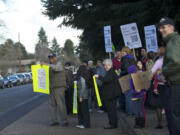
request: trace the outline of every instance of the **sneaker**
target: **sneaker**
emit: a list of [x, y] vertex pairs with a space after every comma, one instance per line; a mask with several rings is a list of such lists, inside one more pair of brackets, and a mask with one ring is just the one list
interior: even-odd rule
[[84, 129], [86, 127], [83, 125], [77, 125], [76, 128]]
[[83, 125], [76, 125], [76, 128], [79, 128]]
[[104, 113], [104, 111], [103, 110], [99, 110], [96, 112], [100, 113]]

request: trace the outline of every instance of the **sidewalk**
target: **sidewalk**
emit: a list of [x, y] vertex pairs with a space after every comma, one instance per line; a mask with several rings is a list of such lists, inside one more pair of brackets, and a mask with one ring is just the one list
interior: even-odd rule
[[23, 117], [11, 124], [7, 127], [4, 130], [0, 131], [0, 135], [102, 135], [127, 135], [127, 129], [123, 129], [119, 123], [119, 128], [112, 130], [104, 130], [103, 127], [107, 122], [107, 118], [106, 114], [91, 113], [91, 125], [92, 125], [91, 129], [79, 129], [75, 128], [75, 126], [77, 123], [77, 119], [72, 117], [69, 117], [69, 119], [70, 125], [67, 127], [62, 127], [58, 126], [54, 127], [50, 127], [48, 126], [49, 120], [49, 106], [48, 102], [45, 102], [37, 108], [33, 110]]
[[134, 130], [137, 135], [169, 135], [168, 128], [167, 129], [167, 124], [165, 116], [165, 113], [163, 116], [163, 129], [155, 129], [157, 122], [156, 114], [155, 111], [147, 109], [146, 112], [146, 128], [142, 129], [135, 129], [133, 128], [134, 124], [134, 117], [130, 116], [126, 116], [124, 113], [120, 113], [121, 115], [125, 120], [131, 129]]
[[47, 101], [41, 105], [37, 108], [33, 110], [23, 117], [22, 117], [18, 120], [14, 122], [4, 129], [4, 130], [0, 131], [0, 135], [168, 135], [168, 130], [166, 126], [167, 122], [166, 124], [165, 117], [163, 123], [164, 128], [162, 129], [155, 129], [156, 123], [156, 118], [155, 113], [151, 110], [147, 110], [147, 124], [146, 128], [142, 129], [133, 129], [134, 123], [134, 118], [132, 117], [128, 117], [124, 114], [122, 113], [118, 113], [119, 115], [119, 128], [111, 130], [104, 130], [103, 127], [108, 122], [106, 114], [100, 114], [95, 112], [91, 114], [91, 128], [89, 129], [78, 129], [74, 127], [77, 123], [77, 118], [72, 118], [74, 117], [69, 116], [69, 120], [70, 124], [68, 127], [60, 127], [62, 126], [50, 127], [48, 126], [49, 120], [49, 105]]

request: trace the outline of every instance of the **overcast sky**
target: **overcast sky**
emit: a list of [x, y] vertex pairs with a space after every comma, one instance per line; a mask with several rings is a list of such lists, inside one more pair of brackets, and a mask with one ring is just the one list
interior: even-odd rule
[[46, 30], [46, 33], [48, 37], [48, 40], [51, 41], [54, 36], [57, 38], [58, 42], [62, 47], [66, 39], [70, 39], [77, 45], [79, 42], [78, 36], [83, 32], [80, 30], [76, 30], [69, 27], [67, 27], [57, 28], [58, 24], [60, 24], [63, 18], [59, 18], [53, 21], [49, 20], [47, 16], [42, 15], [42, 6], [40, 2], [40, 0], [7, 0], [7, 3], [5, 4], [0, 0], [0, 19], [2, 19], [5, 23], [7, 27], [8, 35], [7, 33], [7, 38], [11, 38], [15, 41], [18, 41], [18, 32], [20, 32], [20, 37], [21, 41], [25, 46], [28, 52], [29, 52], [33, 53], [34, 51], [35, 45], [38, 39], [37, 34], [41, 26]]

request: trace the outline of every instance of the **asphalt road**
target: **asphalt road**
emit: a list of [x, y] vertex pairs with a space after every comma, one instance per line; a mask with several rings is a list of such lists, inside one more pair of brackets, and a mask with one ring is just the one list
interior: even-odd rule
[[0, 89], [0, 116], [12, 109], [14, 108], [18, 105], [28, 100], [29, 99], [33, 98], [35, 96], [39, 95], [39, 93], [34, 93], [33, 90], [32, 84], [28, 84], [26, 85], [18, 86], [10, 88], [2, 89]]
[[17, 86], [12, 88], [2, 89], [0, 91], [0, 130], [4, 129], [6, 127], [13, 122], [17, 120], [32, 110], [37, 107], [45, 101], [46, 101], [48, 96], [43, 94], [35, 93], [33, 92], [33, 88], [32, 84], [26, 84], [28, 85]]

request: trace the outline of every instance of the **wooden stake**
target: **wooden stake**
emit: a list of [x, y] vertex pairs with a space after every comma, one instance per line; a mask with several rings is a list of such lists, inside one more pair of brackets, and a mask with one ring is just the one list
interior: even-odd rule
[[109, 52], [109, 57], [111, 60], [111, 52]]
[[133, 53], [135, 61], [137, 61], [135, 50], [133, 47]]

